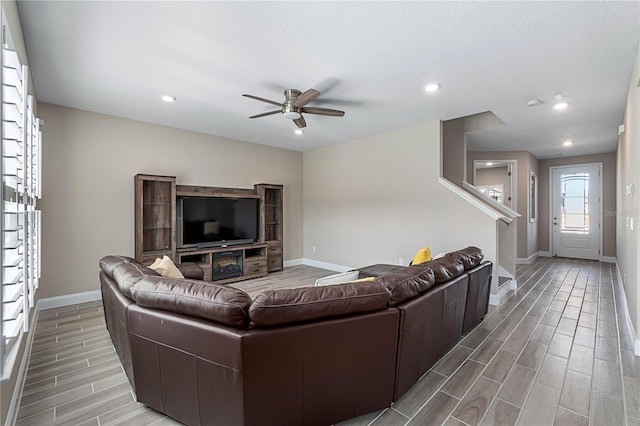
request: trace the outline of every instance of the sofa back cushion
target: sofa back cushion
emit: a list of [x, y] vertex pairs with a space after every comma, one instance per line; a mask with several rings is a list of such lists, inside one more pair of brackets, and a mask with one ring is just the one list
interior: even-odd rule
[[425, 292], [435, 284], [435, 280], [434, 271], [430, 267], [424, 267], [432, 262], [427, 262], [419, 265], [408, 267], [398, 271], [384, 274], [379, 276], [376, 280], [386, 287], [391, 292], [390, 306], [396, 306], [405, 301]]
[[475, 267], [480, 264], [484, 257], [482, 250], [476, 247], [470, 246], [470, 247], [452, 252], [446, 254], [442, 259], [455, 259], [461, 262], [464, 266], [464, 270], [466, 271]]
[[252, 299], [243, 291], [230, 287], [199, 281], [183, 279], [176, 279], [154, 276], [146, 276], [136, 282], [131, 289], [131, 298], [140, 306], [175, 312], [205, 319], [237, 328], [246, 329], [248, 320], [248, 311]]
[[420, 265], [432, 269], [435, 277], [435, 284], [440, 284], [448, 281], [464, 273], [465, 269], [462, 261], [455, 257], [449, 257], [445, 256], [445, 257], [424, 263]]
[[125, 256], [113, 255], [109, 255], [102, 258], [99, 262], [100, 267], [110, 278], [114, 278], [114, 270], [117, 266], [128, 263], [138, 263], [135, 259]]
[[145, 276], [159, 276], [159, 274], [134, 260], [124, 256], [107, 256], [100, 260], [100, 267], [105, 273], [115, 281], [121, 293], [127, 298], [132, 299], [131, 292], [131, 287]]
[[268, 290], [257, 296], [249, 309], [250, 328], [260, 328], [330, 317], [346, 315], [354, 313], [381, 310], [388, 306], [390, 294], [386, 288], [376, 281], [366, 281], [368, 282], [348, 283], [328, 286], [299, 288], [295, 289]]

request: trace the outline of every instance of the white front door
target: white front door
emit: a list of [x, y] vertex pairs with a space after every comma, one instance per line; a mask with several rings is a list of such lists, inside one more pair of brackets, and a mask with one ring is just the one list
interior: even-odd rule
[[552, 208], [552, 256], [597, 260], [600, 258], [600, 221], [601, 203], [600, 176], [601, 164], [590, 164], [586, 165], [552, 168], [552, 186], [551, 190]]

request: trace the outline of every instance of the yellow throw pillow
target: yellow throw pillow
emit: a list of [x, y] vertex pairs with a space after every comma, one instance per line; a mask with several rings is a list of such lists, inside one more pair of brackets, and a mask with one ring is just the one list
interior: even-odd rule
[[431, 256], [430, 247], [428, 246], [424, 246], [426, 247], [421, 248], [416, 254], [412, 262], [412, 265], [415, 265], [431, 260]]
[[168, 256], [165, 255], [161, 258], [157, 258], [154, 263], [149, 266], [149, 268], [159, 273], [161, 276], [171, 278], [184, 278], [183, 274], [179, 270]]
[[351, 281], [352, 282], [362, 282], [373, 281], [377, 278], [375, 277], [364, 277], [366, 278], [362, 278]]

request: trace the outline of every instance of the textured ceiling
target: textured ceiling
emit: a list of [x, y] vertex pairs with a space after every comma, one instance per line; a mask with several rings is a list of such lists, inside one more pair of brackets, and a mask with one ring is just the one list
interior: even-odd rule
[[[527, 150], [538, 158], [615, 151], [618, 125], [622, 122], [627, 91], [640, 36], [640, 2], [128, 2], [22, 1], [18, 4], [38, 100], [46, 102], [247, 141], [303, 151], [438, 119], [445, 120], [490, 110], [507, 124], [501, 127], [469, 134], [470, 148], [476, 150]], [[307, 127], [303, 136], [294, 135], [294, 123], [278, 115], [251, 120], [247, 117], [275, 109], [270, 105], [242, 97], [243, 92], [281, 102], [284, 88], [315, 88], [323, 93], [309, 105], [346, 110], [345, 118], [306, 115]], [[561, 113], [550, 108], [554, 95], [564, 93], [571, 106]], [[432, 80], [443, 84], [440, 92], [428, 94], [421, 87]], [[535, 96], [548, 102], [535, 107], [526, 107], [527, 100]], [[166, 93], [178, 98], [174, 104], [161, 103], [159, 96]], [[561, 142], [570, 137], [574, 142], [572, 149], [561, 148]]]

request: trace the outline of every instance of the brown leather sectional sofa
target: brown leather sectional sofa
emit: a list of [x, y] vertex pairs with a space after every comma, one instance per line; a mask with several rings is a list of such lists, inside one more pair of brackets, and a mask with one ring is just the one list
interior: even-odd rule
[[411, 267], [372, 266], [361, 270], [361, 276], [377, 276], [376, 280], [319, 287], [266, 291], [253, 300], [245, 293], [234, 288], [201, 281], [203, 272], [195, 265], [179, 265], [186, 279], [165, 278], [128, 257], [108, 256], [100, 261], [100, 277], [107, 327], [138, 401], [189, 425], [326, 425], [388, 407], [404, 393], [467, 332], [478, 324], [487, 311], [492, 265], [488, 262], [481, 263], [482, 251], [471, 247], [447, 255], [442, 259]]

